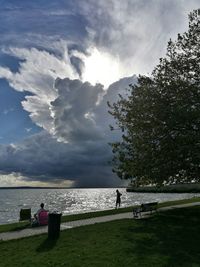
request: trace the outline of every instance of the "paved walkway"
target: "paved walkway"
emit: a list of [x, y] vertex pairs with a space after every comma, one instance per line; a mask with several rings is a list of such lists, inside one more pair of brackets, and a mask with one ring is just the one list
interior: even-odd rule
[[[126, 212], [128, 213], [123, 213], [98, 217], [87, 219], [79, 220], [68, 222], [62, 223], [61, 226], [61, 231], [64, 230], [81, 226], [88, 225], [116, 220], [125, 219], [133, 219], [133, 215], [132, 212]], [[42, 234], [48, 232], [48, 226], [42, 226], [44, 227], [27, 228], [22, 230], [9, 232], [1, 233], [0, 234], [0, 240], [8, 240], [17, 239], [30, 236]], [[158, 211], [163, 211], [172, 209], [179, 208], [194, 206], [200, 205], [200, 202], [194, 202], [196, 203], [192, 203], [177, 205], [160, 208], [159, 207]], [[149, 213], [147, 213], [143, 212], [142, 217], [148, 216]]]

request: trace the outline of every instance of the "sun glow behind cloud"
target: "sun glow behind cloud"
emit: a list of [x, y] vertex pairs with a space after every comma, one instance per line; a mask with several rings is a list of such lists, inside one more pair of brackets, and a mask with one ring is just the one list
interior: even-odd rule
[[117, 56], [115, 57], [107, 52], [101, 51], [95, 47], [93, 47], [89, 49], [89, 56], [83, 55], [79, 55], [82, 60], [83, 60], [84, 64], [84, 68], [82, 74], [82, 78], [83, 82], [89, 81], [93, 86], [97, 83], [103, 84], [106, 89], [109, 85], [118, 80], [124, 76], [125, 72], [123, 69], [119, 59]]
[[[28, 112], [30, 117], [35, 124], [45, 130], [59, 141], [68, 143], [71, 136], [71, 132], [78, 134], [85, 135], [84, 140], [93, 140], [91, 132], [86, 129], [95, 126], [94, 109], [103, 101], [103, 97], [111, 84], [117, 81], [127, 75], [126, 69], [118, 57], [113, 55], [98, 47], [92, 46], [84, 53], [77, 50], [69, 51], [66, 41], [60, 39], [60, 42], [52, 43], [53, 47], [59, 49], [60, 53], [53, 53], [35, 48], [17, 48], [11, 47], [2, 50], [4, 53], [22, 60], [19, 65], [18, 72], [13, 72], [10, 68], [0, 66], [0, 78], [5, 78], [9, 83], [9, 85], [17, 91], [24, 92], [28, 92], [32, 95], [27, 94], [21, 103], [24, 110]], [[79, 60], [81, 73], [78, 73], [77, 66], [73, 64], [71, 60], [74, 57]], [[67, 79], [63, 87], [58, 90], [57, 84], [59, 80]], [[97, 137], [99, 131], [95, 128], [100, 126], [96, 125], [94, 129], [93, 135]], [[77, 120], [82, 126], [80, 133], [80, 127], [77, 127]], [[55, 109], [57, 112], [55, 116]]]

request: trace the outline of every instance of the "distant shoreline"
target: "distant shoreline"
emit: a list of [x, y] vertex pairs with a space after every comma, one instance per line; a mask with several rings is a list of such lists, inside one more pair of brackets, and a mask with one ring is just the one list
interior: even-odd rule
[[179, 184], [164, 186], [158, 187], [154, 186], [134, 187], [129, 187], [125, 190], [128, 192], [143, 193], [200, 193], [200, 184], [198, 183], [192, 183], [190, 184]]

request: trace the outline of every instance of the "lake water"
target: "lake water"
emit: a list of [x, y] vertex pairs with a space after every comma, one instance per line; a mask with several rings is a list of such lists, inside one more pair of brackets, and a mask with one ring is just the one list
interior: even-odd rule
[[[47, 209], [51, 211], [60, 211], [63, 215], [80, 213], [110, 209], [115, 208], [116, 194], [116, 188], [101, 188], [96, 189], [91, 189], [4, 189], [0, 190], [0, 224], [15, 222], [19, 221], [19, 213], [20, 209], [30, 207], [33, 215], [37, 211], [41, 202], [44, 202]], [[184, 193], [180, 194], [162, 193], [154, 194], [156, 193], [136, 193], [126, 192], [126, 188], [118, 188], [122, 195], [122, 203], [121, 207], [126, 207], [147, 202], [157, 201], [161, 202], [180, 199], [191, 198], [196, 196], [200, 196], [200, 194]]]

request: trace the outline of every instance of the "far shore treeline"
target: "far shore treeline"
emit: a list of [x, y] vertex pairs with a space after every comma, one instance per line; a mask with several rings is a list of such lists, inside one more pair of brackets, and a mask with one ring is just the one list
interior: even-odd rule
[[194, 183], [200, 183], [200, 9], [189, 13], [189, 27], [187, 32], [178, 35], [175, 41], [169, 40], [167, 48], [166, 58], [160, 58], [159, 64], [154, 69], [149, 77], [145, 76], [139, 76], [137, 84], [129, 86], [126, 97], [119, 95], [119, 100], [115, 103], [108, 103], [109, 109], [109, 113], [114, 117], [116, 124], [111, 126], [111, 130], [121, 129], [122, 137], [119, 141], [111, 144], [113, 151], [113, 170], [121, 179], [131, 179], [134, 187], [145, 185], [155, 185], [155, 193], [165, 185], [196, 182]]
[[127, 192], [146, 193], [200, 193], [200, 184], [194, 183], [187, 183], [183, 184], [176, 184], [161, 186], [141, 186], [137, 187], [130, 185], [126, 190]]

